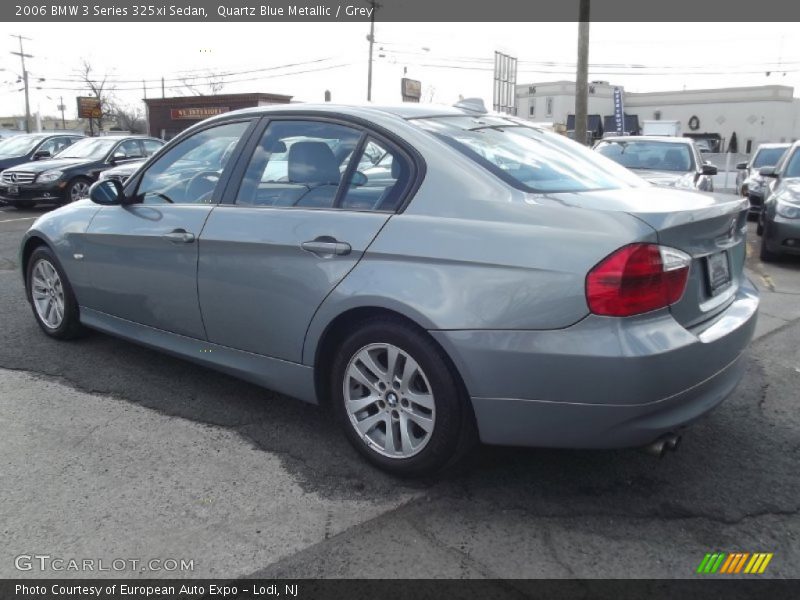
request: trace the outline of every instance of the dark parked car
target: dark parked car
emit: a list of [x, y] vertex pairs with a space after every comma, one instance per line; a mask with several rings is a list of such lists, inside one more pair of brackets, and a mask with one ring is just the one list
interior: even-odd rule
[[761, 168], [776, 166], [791, 144], [785, 143], [760, 144], [755, 153], [748, 162], [737, 163], [737, 177], [736, 184], [738, 193], [750, 199], [750, 213], [757, 216], [761, 211], [765, 193], [768, 188], [769, 181], [759, 173]]
[[45, 134], [20, 134], [0, 141], [0, 171], [25, 163], [50, 158], [77, 141], [85, 138], [81, 135], [72, 133], [54, 134]]
[[770, 182], [766, 192], [767, 197], [760, 213], [757, 233], [761, 235], [760, 258], [765, 261], [778, 260], [782, 254], [800, 255], [800, 142], [795, 142], [775, 167], [761, 167], [760, 174]]
[[714, 191], [712, 176], [717, 174], [717, 167], [705, 162], [692, 139], [683, 137], [628, 136], [626, 137], [609, 137], [598, 142], [594, 147], [596, 151], [633, 171], [655, 185], [703, 191]]
[[105, 137], [84, 138], [68, 147], [52, 158], [21, 164], [6, 170], [0, 176], [0, 194], [7, 203], [20, 208], [29, 208], [38, 203], [63, 204], [87, 197], [90, 185], [97, 180], [100, 172], [113, 166], [133, 160], [139, 160], [153, 154], [165, 143], [161, 140], [140, 136], [103, 136]]
[[596, 448], [648, 446], [655, 451], [676, 445], [680, 429], [714, 408], [734, 390], [744, 370], [744, 351], [754, 331], [759, 295], [744, 273], [747, 200], [733, 196], [715, 196], [653, 186], [617, 164], [569, 140], [505, 116], [421, 104], [390, 108], [305, 105], [250, 108], [207, 119], [180, 134], [122, 184], [112, 179], [95, 183], [90, 197], [39, 217], [22, 238], [19, 261], [33, 316], [46, 335], [66, 340], [87, 326], [181, 356], [309, 402], [329, 404], [353, 446], [379, 467], [405, 475], [431, 473], [455, 461], [477, 438], [491, 444]]

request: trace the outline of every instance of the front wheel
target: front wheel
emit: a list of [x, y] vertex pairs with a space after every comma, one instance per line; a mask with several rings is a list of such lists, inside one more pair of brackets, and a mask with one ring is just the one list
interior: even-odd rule
[[424, 333], [393, 319], [379, 318], [367, 322], [343, 341], [333, 363], [331, 396], [336, 414], [349, 440], [359, 452], [375, 465], [396, 475], [407, 476], [422, 476], [434, 473], [454, 462], [473, 444], [475, 436], [471, 410], [459, 379], [439, 347]]
[[47, 246], [40, 246], [34, 250], [27, 264], [26, 292], [36, 320], [42, 330], [51, 337], [59, 339], [71, 339], [82, 333], [77, 302], [69, 282], [53, 252]]
[[68, 184], [66, 191], [66, 202], [71, 203], [81, 199], [89, 197], [89, 191], [92, 182], [88, 179], [81, 177], [77, 177]]

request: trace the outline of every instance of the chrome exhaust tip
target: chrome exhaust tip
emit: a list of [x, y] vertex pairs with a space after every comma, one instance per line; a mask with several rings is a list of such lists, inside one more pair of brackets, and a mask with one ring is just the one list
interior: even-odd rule
[[643, 447], [643, 449], [646, 453], [659, 458], [663, 458], [668, 451], [676, 451], [680, 443], [681, 438], [679, 435], [672, 433], [668, 433], [661, 436], [649, 444]]

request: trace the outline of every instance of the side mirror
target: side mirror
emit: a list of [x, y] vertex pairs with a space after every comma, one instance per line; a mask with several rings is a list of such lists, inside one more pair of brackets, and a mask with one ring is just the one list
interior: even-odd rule
[[747, 168], [747, 162], [738, 162], [735, 169], [742, 170]]
[[365, 185], [368, 181], [367, 176], [363, 173], [359, 171], [355, 171], [352, 176], [351, 183], [352, 186], [359, 187]]
[[121, 205], [124, 197], [123, 190], [121, 183], [114, 179], [107, 179], [96, 182], [92, 185], [89, 192], [89, 197], [94, 203], [106, 206], [117, 205]]
[[124, 159], [128, 157], [126, 154], [122, 152], [115, 152], [112, 156], [110, 161], [112, 164]]
[[34, 153], [33, 158], [34, 161], [36, 161], [51, 157], [51, 153], [49, 151], [45, 150], [41, 150]]
[[702, 167], [702, 174], [705, 175], [717, 175], [718, 173], [718, 168], [715, 166], [711, 164], [703, 164]]
[[764, 177], [777, 178], [778, 174], [774, 166], [766, 166], [759, 169], [759, 174]]

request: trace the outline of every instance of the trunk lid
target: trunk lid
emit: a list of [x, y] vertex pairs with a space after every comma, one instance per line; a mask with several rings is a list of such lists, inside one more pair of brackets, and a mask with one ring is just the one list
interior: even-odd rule
[[732, 301], [744, 276], [743, 270], [746, 251], [746, 222], [749, 205], [748, 200], [736, 196], [676, 190], [647, 186], [643, 187], [591, 192], [552, 194], [552, 198], [562, 203], [582, 208], [607, 211], [625, 212], [645, 222], [655, 230], [660, 244], [678, 249], [690, 255], [692, 259], [687, 287], [681, 299], [670, 307], [673, 317], [687, 328], [695, 327], [712, 318], [726, 308]]

